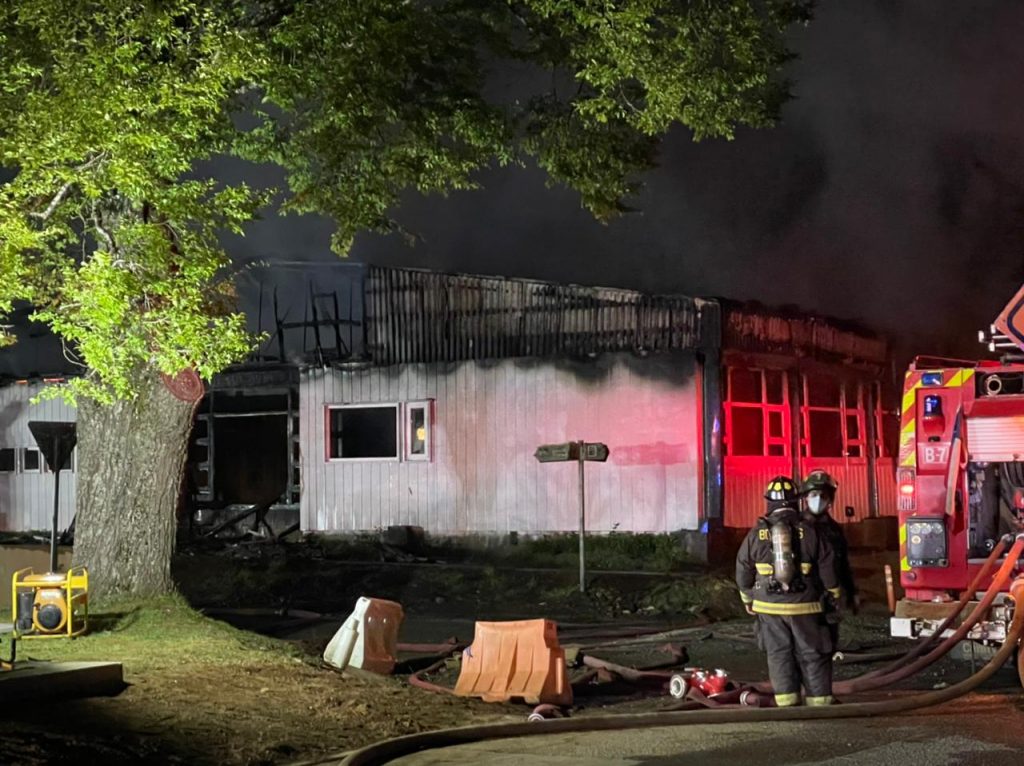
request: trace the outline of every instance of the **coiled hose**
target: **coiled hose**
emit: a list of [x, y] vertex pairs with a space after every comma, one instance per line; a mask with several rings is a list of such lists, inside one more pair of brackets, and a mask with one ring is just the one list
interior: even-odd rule
[[542, 724], [518, 723], [464, 727], [409, 735], [377, 743], [350, 753], [340, 762], [340, 766], [380, 766], [393, 759], [419, 751], [489, 740], [553, 734], [706, 724], [831, 719], [889, 715], [941, 704], [968, 693], [990, 678], [1010, 659], [1024, 631], [1024, 577], [1016, 579], [1011, 587], [1011, 597], [1017, 604], [1005, 643], [988, 663], [972, 676], [947, 688], [879, 702], [853, 703], [835, 706], [770, 708], [749, 707], [606, 716], [546, 721]]

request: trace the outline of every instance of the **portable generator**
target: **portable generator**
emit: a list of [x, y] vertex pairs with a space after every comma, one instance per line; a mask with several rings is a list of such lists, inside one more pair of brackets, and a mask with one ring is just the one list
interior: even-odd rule
[[84, 567], [75, 567], [64, 573], [53, 572], [35, 573], [31, 567], [14, 572], [12, 583], [12, 616], [14, 627], [14, 637], [18, 639], [74, 637], [86, 632], [88, 619], [88, 573]]

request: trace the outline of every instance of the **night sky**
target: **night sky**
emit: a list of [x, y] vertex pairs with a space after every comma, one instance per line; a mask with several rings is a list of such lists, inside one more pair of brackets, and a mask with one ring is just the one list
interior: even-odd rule
[[[974, 331], [989, 324], [1024, 278], [1024, 3], [1001, 2], [824, 0], [810, 27], [794, 30], [791, 44], [800, 57], [789, 69], [795, 95], [775, 129], [741, 131], [735, 140], [693, 143], [685, 130], [674, 130], [663, 147], [659, 169], [646, 177], [646, 189], [632, 204], [642, 211], [602, 226], [581, 209], [574, 192], [548, 187], [537, 169], [507, 169], [483, 174], [485, 190], [427, 199], [411, 196], [394, 216], [421, 238], [414, 248], [400, 238], [365, 235], [357, 239], [351, 261], [537, 278], [798, 305], [809, 310], [864, 322], [895, 337], [904, 351], [979, 354]], [[343, 270], [328, 267], [330, 223], [307, 216], [265, 219], [252, 225], [247, 239], [230, 241], [234, 258], [325, 262], [318, 279], [322, 287]], [[245, 305], [251, 308], [259, 272], [244, 278]], [[305, 275], [294, 270], [275, 279], [299, 291]], [[253, 172], [220, 165], [218, 172], [228, 178]]]

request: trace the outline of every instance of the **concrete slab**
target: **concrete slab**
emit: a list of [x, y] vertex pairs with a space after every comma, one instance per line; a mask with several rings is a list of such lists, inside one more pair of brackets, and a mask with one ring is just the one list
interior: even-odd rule
[[12, 670], [0, 672], [0, 706], [30, 701], [59, 700], [87, 697], [116, 695], [125, 688], [122, 664], [109, 662], [67, 662], [55, 663], [33, 662], [18, 662]]

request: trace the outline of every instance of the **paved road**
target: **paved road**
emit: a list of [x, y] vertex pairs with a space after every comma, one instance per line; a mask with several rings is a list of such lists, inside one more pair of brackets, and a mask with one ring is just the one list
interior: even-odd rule
[[1002, 692], [972, 695], [932, 711], [892, 718], [764, 724], [679, 727], [638, 731], [561, 735], [499, 741], [426, 752], [394, 761], [394, 766], [521, 766], [532, 764], [567, 766], [775, 766], [1007, 766], [1024, 761], [1024, 695], [1008, 689]]

